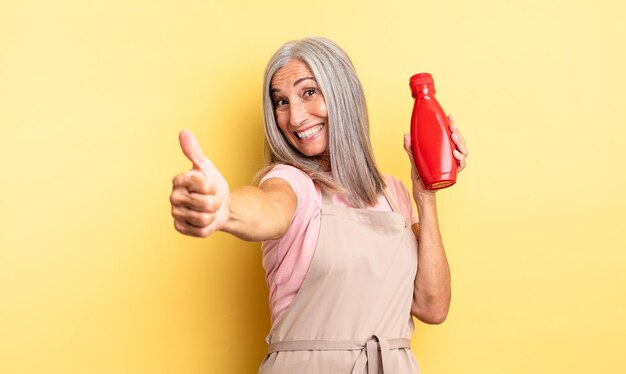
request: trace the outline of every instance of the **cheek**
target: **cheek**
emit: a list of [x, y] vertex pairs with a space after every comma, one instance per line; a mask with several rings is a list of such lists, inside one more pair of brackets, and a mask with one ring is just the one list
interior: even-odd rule
[[315, 106], [315, 114], [319, 117], [326, 118], [328, 117], [327, 112], [327, 108], [324, 100], [322, 99], [318, 101], [317, 101]]
[[289, 118], [284, 114], [286, 113], [276, 113], [275, 117], [277, 122], [278, 126], [282, 132], [286, 134], [288, 123]]

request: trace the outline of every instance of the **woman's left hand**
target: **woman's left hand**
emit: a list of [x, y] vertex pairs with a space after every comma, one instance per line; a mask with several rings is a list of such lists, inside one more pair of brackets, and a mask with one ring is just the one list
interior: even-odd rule
[[[455, 124], [452, 115], [449, 115], [448, 118], [450, 122], [451, 137], [457, 148], [453, 152], [454, 157], [457, 159], [458, 165], [457, 172], [461, 172], [466, 166], [466, 159], [469, 154], [464, 138]], [[416, 167], [411, 148], [411, 139], [409, 134], [404, 134], [404, 148], [407, 153], [411, 163], [411, 175], [413, 187], [413, 194], [419, 193], [434, 194], [436, 191], [427, 190], [424, 186], [420, 178]]]
[[464, 138], [456, 126], [453, 119], [452, 115], [449, 115], [448, 118], [450, 122], [450, 129], [452, 132], [451, 137], [456, 146], [457, 149], [453, 150], [453, 156], [457, 159], [458, 163], [458, 168], [457, 173], [462, 171], [466, 166], [466, 159], [469, 155], [469, 151], [467, 148], [466, 143]]

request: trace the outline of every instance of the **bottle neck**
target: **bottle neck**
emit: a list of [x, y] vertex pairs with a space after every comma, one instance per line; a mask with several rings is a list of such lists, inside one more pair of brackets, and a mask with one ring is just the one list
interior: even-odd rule
[[430, 85], [422, 84], [421, 85], [417, 85], [412, 87], [412, 94], [413, 98], [423, 97], [428, 96], [434, 96], [436, 91], [435, 90], [434, 85]]

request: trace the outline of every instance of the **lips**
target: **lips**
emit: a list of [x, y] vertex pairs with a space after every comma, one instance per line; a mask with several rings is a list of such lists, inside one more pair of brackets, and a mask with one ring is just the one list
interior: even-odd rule
[[309, 128], [303, 131], [295, 132], [295, 135], [301, 140], [306, 140], [311, 138], [315, 136], [321, 132], [324, 126], [324, 124], [322, 123]]

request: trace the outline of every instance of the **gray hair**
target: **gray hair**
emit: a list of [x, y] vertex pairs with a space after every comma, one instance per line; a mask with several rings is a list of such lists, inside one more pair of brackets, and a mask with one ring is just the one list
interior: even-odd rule
[[[334, 42], [322, 37], [313, 37], [287, 42], [270, 59], [265, 72], [263, 87], [263, 103], [266, 139], [265, 148], [267, 166], [259, 172], [257, 178], [262, 178], [276, 164], [288, 164], [302, 170], [324, 189], [343, 193], [348, 201], [354, 206], [360, 208], [373, 205], [377, 202], [379, 194], [385, 189], [385, 183], [376, 165], [370, 141], [368, 116], [363, 90], [352, 63], [346, 53]], [[310, 68], [324, 97], [328, 113], [329, 152], [332, 176], [319, 169], [321, 157], [309, 157], [302, 154], [287, 141], [277, 123], [272, 99], [270, 91], [271, 81], [275, 73], [293, 59], [301, 60]]]

